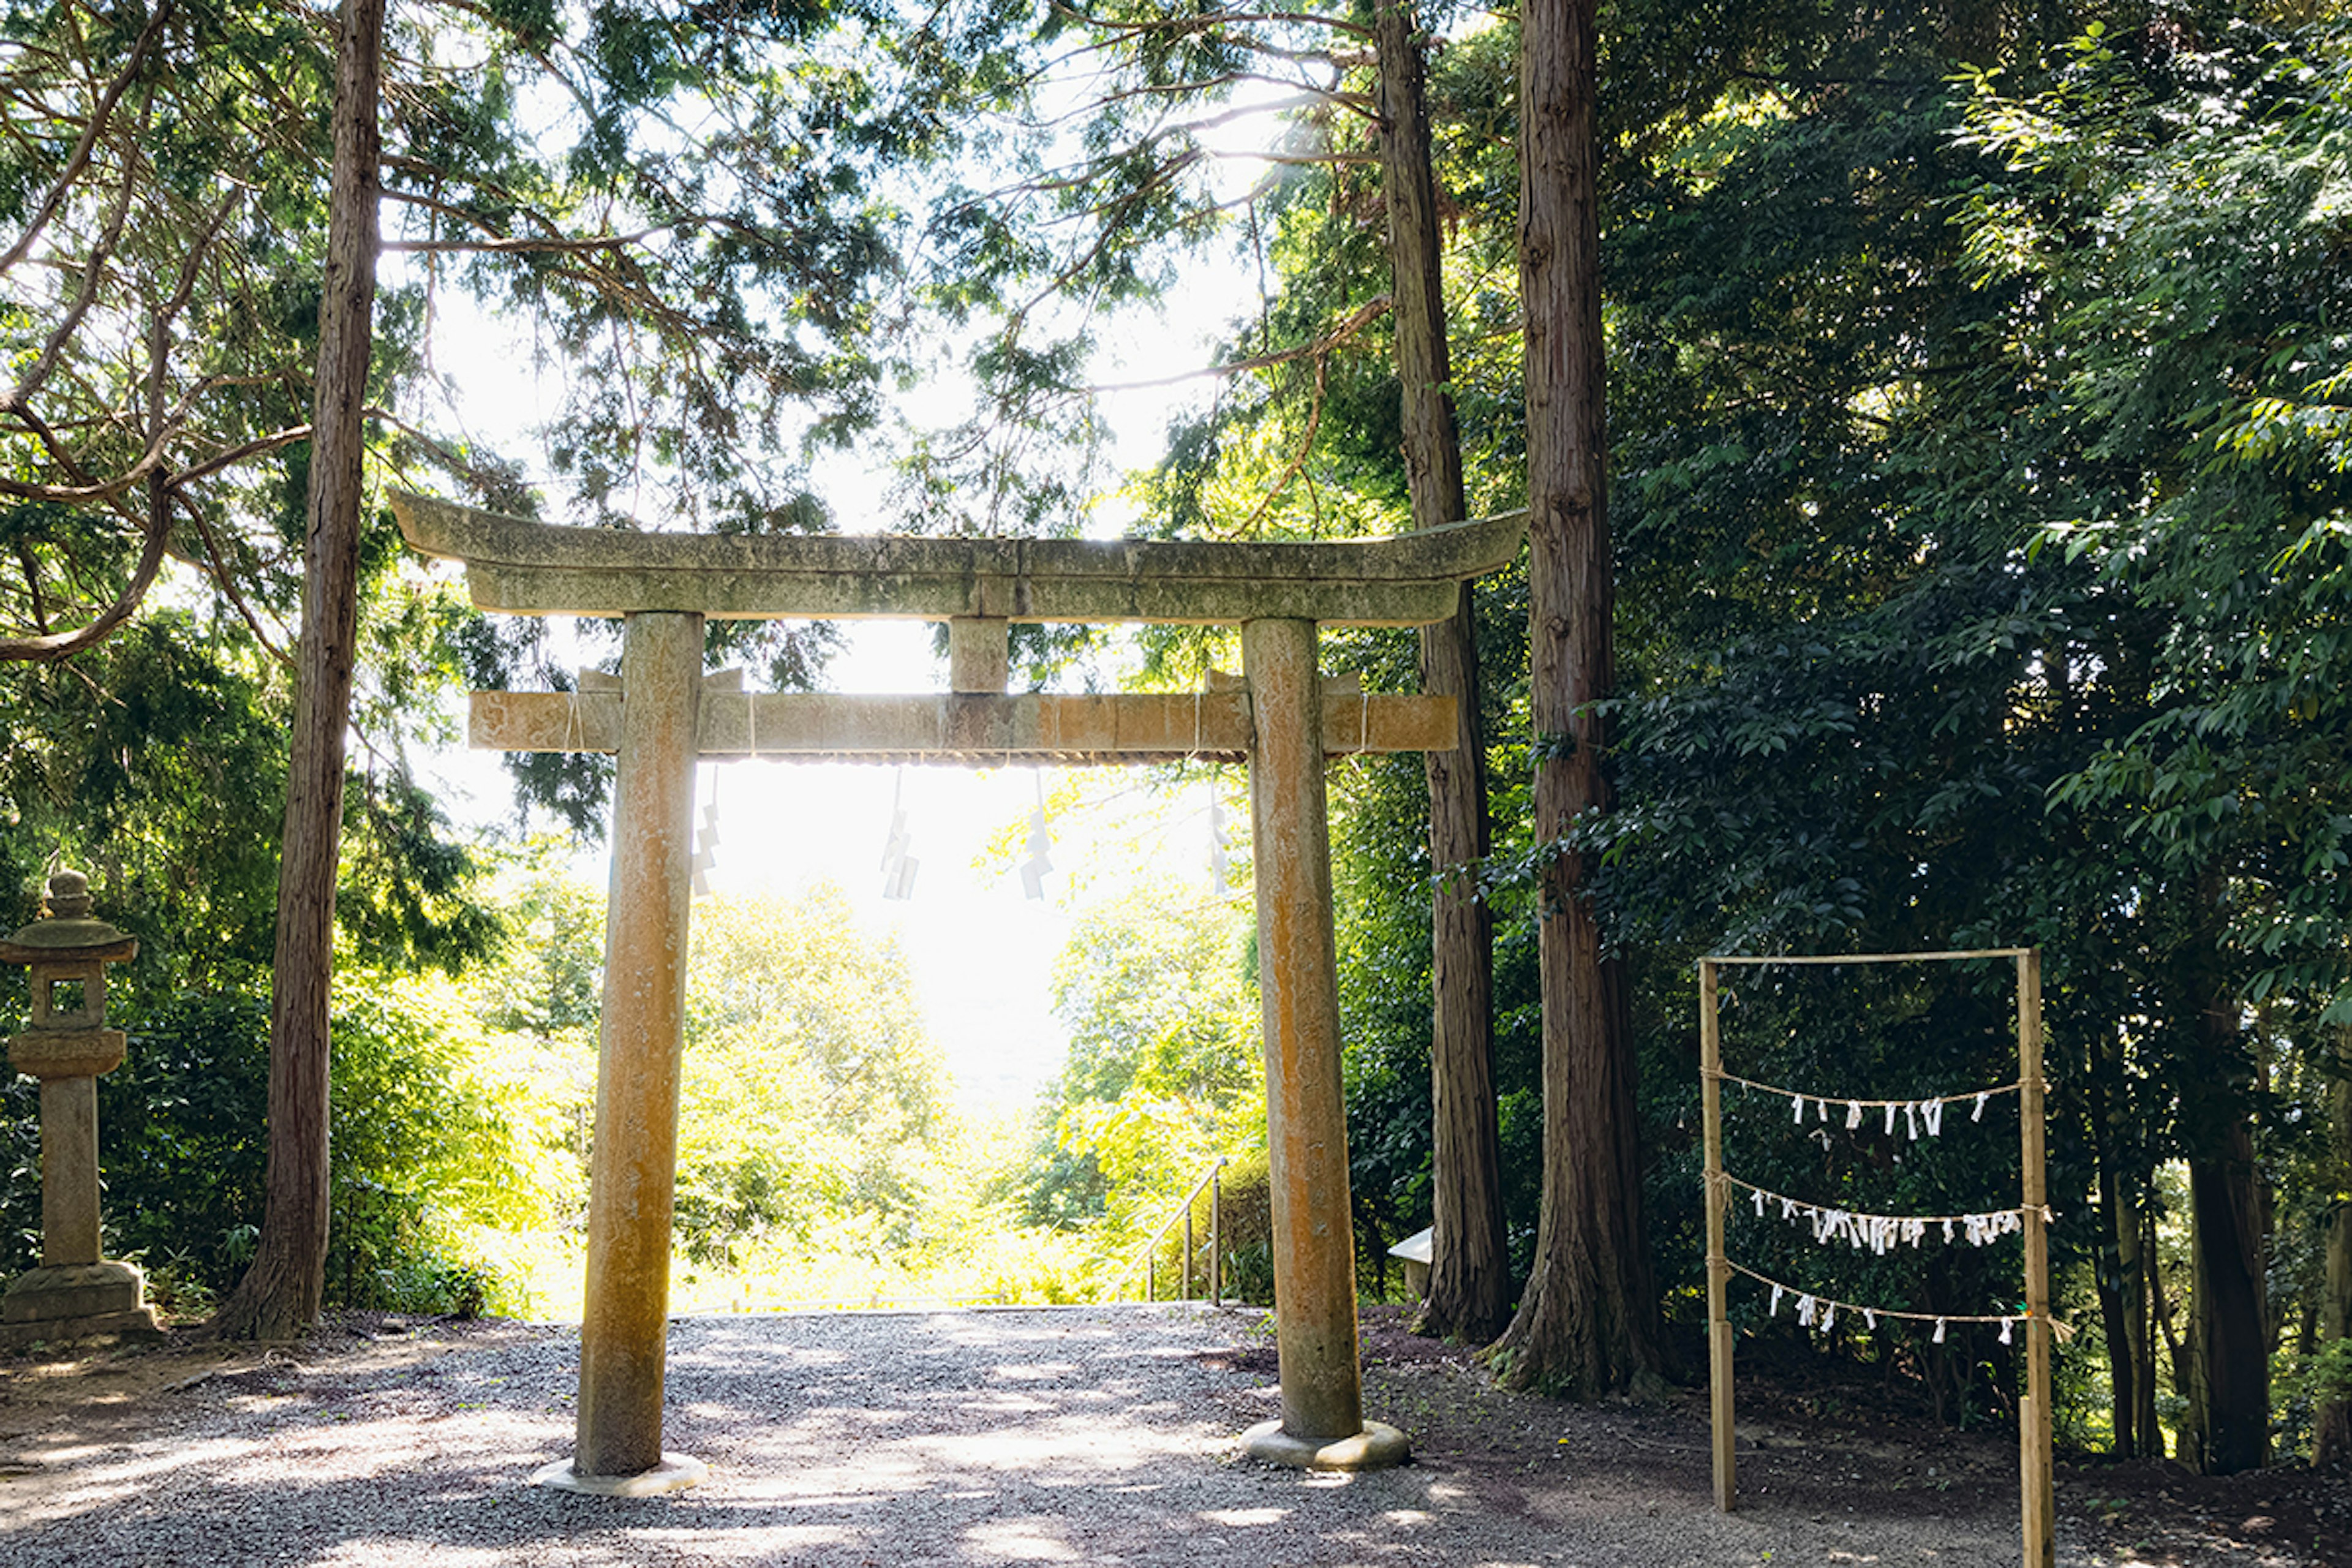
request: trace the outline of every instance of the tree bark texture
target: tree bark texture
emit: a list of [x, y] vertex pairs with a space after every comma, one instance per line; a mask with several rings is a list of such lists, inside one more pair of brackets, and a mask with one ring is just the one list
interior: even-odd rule
[[2145, 1169], [2124, 1170], [2125, 1149], [2139, 1146], [2110, 1088], [2124, 1073], [2119, 1051], [2111, 1041], [2095, 1062], [2087, 1090], [2102, 1218], [2111, 1244], [2099, 1253], [2098, 1286], [2111, 1381], [2114, 1451], [2120, 1458], [2162, 1457], [2162, 1436], [2155, 1415], [2156, 1363], [2141, 1237], [2144, 1220], [2141, 1206], [2127, 1194], [2147, 1192], [2148, 1173]]
[[331, 963], [347, 728], [355, 653], [358, 561], [363, 497], [363, 435], [378, 243], [380, 138], [378, 110], [384, 0], [344, 0], [339, 31], [331, 217], [322, 301], [304, 562], [304, 579], [274, 959], [265, 1215], [257, 1257], [212, 1325], [221, 1334], [268, 1339], [290, 1338], [315, 1323], [321, 1307], [331, 1213], [328, 1141]]
[[2163, 1436], [2156, 1415], [2157, 1359], [2147, 1279], [2148, 1263], [2142, 1242], [2143, 1220], [2138, 1208], [2122, 1199], [2119, 1178], [2103, 1173], [2100, 1191], [2115, 1245], [2114, 1276], [2102, 1293], [2114, 1299], [2107, 1323], [2116, 1453], [2122, 1458], [2163, 1458]]
[[2198, 1409], [2198, 1451], [2180, 1455], [2184, 1462], [2207, 1474], [2231, 1474], [2262, 1467], [2267, 1458], [2269, 1414], [2268, 1356], [2261, 1223], [2251, 1130], [2242, 1116], [2222, 1132], [2218, 1151], [2189, 1161], [2193, 1265], [2190, 1314], [2192, 1386], [2189, 1395]]
[[[1531, 705], [1536, 733], [1535, 829], [1539, 842], [1558, 842], [1580, 815], [1609, 808], [1605, 726], [1598, 706], [1613, 689], [1612, 552], [1603, 482], [1604, 376], [1597, 203], [1597, 0], [1530, 7], [1522, 23], [1520, 254], [1525, 335], [1530, 524]], [[1515, 1318], [1492, 1352], [1505, 1381], [1587, 1398], [1657, 1377], [1661, 1338], [1643, 1227], [1633, 1050], [1622, 966], [1605, 957], [1577, 854], [1559, 853], [1543, 872], [1538, 956], [1543, 1013], [1544, 1170], [1536, 1262]]]
[[[1423, 753], [1429, 802], [1433, 896], [1433, 1249], [1429, 1298], [1418, 1326], [1422, 1332], [1484, 1344], [1508, 1321], [1509, 1284], [1500, 1191], [1499, 1139], [1492, 1066], [1492, 920], [1472, 874], [1448, 874], [1484, 859], [1491, 843], [1472, 585], [1465, 583], [1452, 620], [1421, 629], [1420, 676], [1423, 691], [1457, 699], [1457, 748]], [[1435, 183], [1423, 89], [1424, 53], [1408, 5], [1384, 5], [1376, 16], [1376, 47], [1380, 63], [1382, 163], [1393, 279], [1392, 313], [1402, 405], [1402, 444], [1413, 527], [1426, 529], [1461, 521], [1467, 515], [1458, 431], [1452, 395]]]
[[[2137, 1458], [2137, 1429], [2135, 1422], [2137, 1363], [2131, 1354], [2128, 1321], [2119, 1271], [2103, 1247], [2099, 1257], [2096, 1285], [2110, 1374], [2113, 1430], [2111, 1451], [2120, 1458]], [[2102, 1218], [2112, 1226], [2116, 1211], [2115, 1181], [2110, 1173], [2101, 1171], [2098, 1185]]]
[[[2246, 1095], [2235, 1078], [2246, 1050], [2234, 992], [2224, 981], [2216, 944], [2210, 940], [2194, 946], [2186, 967], [2201, 1000], [2198, 1046], [2203, 1082], [2183, 1116], [2193, 1141], [2188, 1153], [2192, 1264], [2188, 1350], [2189, 1415], [2179, 1429], [2179, 1460], [2204, 1474], [2231, 1474], [2261, 1467], [2268, 1457], [2269, 1338], [2265, 1292], [2265, 1222]], [[2219, 908], [2218, 878], [2213, 879], [2205, 908]]]
[[[2352, 1337], [2352, 1032], [2348, 1032], [2338, 1047], [2340, 1076], [2330, 1089], [2332, 1135], [2336, 1169], [2336, 1200], [2330, 1216], [2319, 1324], [2323, 1345]], [[2321, 1405], [2315, 1415], [2314, 1465], [2316, 1468], [2352, 1464], [2352, 1400], [2339, 1398]]]

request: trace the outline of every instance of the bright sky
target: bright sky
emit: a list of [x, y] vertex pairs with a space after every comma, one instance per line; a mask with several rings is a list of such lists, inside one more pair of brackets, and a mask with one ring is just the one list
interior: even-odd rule
[[[1134, 770], [973, 769], [736, 761], [703, 763], [698, 779], [698, 813], [716, 799], [718, 833], [709, 885], [714, 892], [795, 892], [821, 880], [839, 884], [866, 930], [896, 935], [909, 957], [929, 1034], [945, 1055], [962, 1103], [1018, 1107], [1060, 1068], [1067, 1036], [1050, 1010], [1053, 965], [1085, 910], [1139, 881], [1210, 886], [1209, 783], [1154, 796], [1146, 775]], [[858, 692], [924, 691], [945, 686], [926, 623], [858, 622], [850, 628], [851, 647], [830, 669], [835, 689]], [[458, 821], [481, 826], [512, 819], [511, 788], [494, 754], [450, 750], [426, 764], [446, 805]], [[990, 847], [1024, 847], [1040, 802], [1046, 803], [1051, 863], [1040, 901], [1026, 899], [1015, 861]], [[917, 872], [909, 899], [885, 900], [881, 862], [895, 805], [903, 811]], [[1236, 841], [1246, 830], [1246, 812], [1226, 777], [1226, 833]], [[600, 851], [583, 856], [582, 875], [601, 880], [605, 862]]]
[[[1058, 813], [1045, 900], [1025, 900], [1017, 870], [999, 861], [980, 865], [985, 845], [1011, 830], [1022, 841], [1040, 792], [1052, 797], [1065, 775], [1030, 771], [735, 763], [702, 766], [701, 800], [718, 799], [719, 843], [710, 885], [720, 891], [793, 890], [822, 879], [840, 883], [867, 927], [898, 933], [910, 959], [930, 1035], [946, 1055], [961, 1099], [971, 1104], [1024, 1102], [1059, 1068], [1067, 1041], [1050, 1007], [1051, 970], [1079, 910], [1134, 879], [1208, 882], [1207, 786], [1166, 802], [1139, 803], [1139, 773], [1091, 773], [1082, 791], [1097, 808]], [[453, 291], [443, 292], [433, 347], [435, 368], [454, 384], [459, 424], [546, 479], [530, 431], [551, 416], [561, 388], [539, 384], [524, 325], [484, 319]], [[1256, 282], [1237, 258], [1202, 257], [1159, 312], [1139, 312], [1107, 339], [1089, 372], [1099, 384], [1117, 385], [1210, 363], [1214, 345], [1255, 306]], [[925, 623], [851, 622], [846, 647], [827, 668], [827, 686], [849, 692], [918, 692], [944, 689], [946, 675]], [[1101, 412], [1114, 432], [1113, 469], [1140, 469], [1158, 460], [1170, 420], [1215, 390], [1209, 378], [1105, 395]], [[493, 756], [456, 752], [428, 764], [455, 818], [480, 824], [512, 820], [511, 792]], [[828, 463], [821, 481], [845, 529], [887, 531], [884, 476]], [[1208, 139], [1230, 158], [1219, 167], [1223, 195], [1237, 197], [1265, 167], [1248, 156], [1277, 133], [1269, 117], [1255, 113], [1220, 124]], [[919, 867], [910, 900], [884, 900], [881, 864], [896, 792]], [[1116, 531], [1127, 514], [1115, 500], [1095, 510], [1097, 531]], [[398, 280], [411, 262], [387, 256], [386, 281]], [[551, 518], [563, 520], [561, 487], [551, 487]], [[1271, 87], [1244, 94], [1272, 101], [1287, 96]]]
[[[930, 1037], [941, 1048], [966, 1104], [1023, 1104], [1060, 1068], [1067, 1038], [1051, 1011], [1051, 969], [1089, 894], [1072, 877], [1097, 889], [1137, 878], [1206, 881], [1206, 796], [1169, 802], [1163, 819], [1137, 833], [1135, 813], [1079, 812], [1053, 817], [1054, 864], [1042, 902], [1025, 899], [1017, 870], [1000, 860], [980, 865], [986, 845], [1013, 828], [1024, 841], [1030, 813], [1066, 782], [1060, 771], [738, 763], [703, 764], [699, 800], [719, 802], [719, 842], [710, 882], [716, 891], [793, 891], [821, 879], [839, 883], [868, 929], [897, 933], [910, 958]], [[444, 306], [436, 367], [461, 388], [462, 407], [482, 426], [473, 433], [545, 474], [527, 431], [551, 412], [515, 330], [477, 318], [463, 321], [454, 302]], [[1189, 289], [1162, 320], [1141, 323], [1097, 369], [1107, 384], [1207, 362], [1213, 340], [1238, 309], [1246, 285], [1229, 269]], [[923, 692], [946, 687], [928, 623], [863, 621], [846, 624], [847, 646], [827, 667], [826, 685], [848, 692]], [[512, 821], [512, 791], [494, 755], [455, 751], [425, 763], [454, 819], [473, 826]], [[1201, 384], [1110, 395], [1106, 412], [1119, 437], [1113, 462], [1123, 470], [1155, 461], [1167, 424]], [[881, 861], [896, 792], [919, 868], [910, 900], [883, 900]], [[845, 521], [877, 515], [880, 478], [834, 476], [834, 501]], [[1089, 797], [1131, 794], [1141, 775], [1092, 776], [1083, 787]], [[583, 871], [602, 878], [601, 855]]]

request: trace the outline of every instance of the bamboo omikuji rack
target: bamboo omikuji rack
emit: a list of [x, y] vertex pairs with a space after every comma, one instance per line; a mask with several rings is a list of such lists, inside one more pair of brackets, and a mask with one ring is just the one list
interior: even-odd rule
[[[2009, 959], [2016, 967], [2026, 1374], [2019, 1412], [2022, 1559], [2025, 1568], [2054, 1568], [2053, 1466], [2051, 1399], [2052, 1318], [2049, 1305], [2044, 1110], [2040, 949], [2012, 947], [1936, 952], [1814, 955], [1714, 955], [1699, 961], [1714, 1493], [1719, 1510], [1731, 1511], [1736, 1500], [1732, 1331], [1726, 1306], [1732, 1266], [1726, 1247], [1727, 1188], [1724, 1168], [1721, 1089], [1724, 1078], [1718, 1016], [1719, 973], [1725, 967], [1819, 966]], [[1847, 1097], [1826, 1092], [1801, 1097], [1843, 1104]]]

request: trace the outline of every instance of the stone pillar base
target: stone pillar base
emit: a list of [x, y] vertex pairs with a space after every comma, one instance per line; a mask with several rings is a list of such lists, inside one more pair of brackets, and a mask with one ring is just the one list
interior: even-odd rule
[[35, 1268], [10, 1282], [0, 1300], [0, 1321], [12, 1323], [94, 1316], [140, 1310], [143, 1308], [143, 1274], [134, 1264], [101, 1259], [93, 1263]]
[[0, 1345], [14, 1347], [38, 1342], [63, 1342], [104, 1336], [160, 1337], [163, 1331], [152, 1309], [143, 1303], [143, 1273], [132, 1264], [101, 1259], [92, 1264], [37, 1268], [11, 1281], [0, 1301]]
[[1378, 1421], [1366, 1421], [1362, 1431], [1344, 1438], [1299, 1438], [1284, 1432], [1279, 1418], [1252, 1426], [1243, 1436], [1243, 1453], [1249, 1458], [1290, 1468], [1321, 1470], [1354, 1471], [1384, 1468], [1402, 1464], [1410, 1458], [1410, 1441], [1401, 1430]]
[[659, 1495], [698, 1485], [708, 1479], [708, 1467], [699, 1461], [665, 1450], [658, 1464], [647, 1470], [627, 1475], [583, 1475], [574, 1470], [575, 1460], [566, 1459], [546, 1465], [532, 1474], [531, 1484], [594, 1496], [635, 1498]]

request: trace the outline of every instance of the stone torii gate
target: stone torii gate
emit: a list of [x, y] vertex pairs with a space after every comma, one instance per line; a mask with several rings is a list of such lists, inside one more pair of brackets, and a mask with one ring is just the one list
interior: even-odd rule
[[[409, 495], [391, 499], [406, 540], [424, 554], [464, 562], [472, 601], [484, 611], [625, 618], [620, 682], [568, 693], [474, 692], [470, 740], [477, 749], [618, 753], [575, 1451], [537, 1479], [577, 1490], [636, 1496], [693, 1484], [704, 1468], [660, 1447], [696, 763], [700, 756], [1002, 764], [1117, 763], [1196, 758], [1248, 763], [1254, 830], [1281, 1415], [1246, 1436], [1246, 1452], [1287, 1464], [1352, 1469], [1395, 1463], [1406, 1455], [1404, 1435], [1362, 1417], [1324, 774], [1327, 754], [1454, 749], [1458, 721], [1453, 698], [1328, 691], [1317, 666], [1318, 625], [1418, 626], [1451, 617], [1461, 582], [1501, 567], [1517, 553], [1525, 514], [1377, 540], [1335, 543], [651, 534], [542, 525]], [[705, 619], [880, 617], [948, 621], [951, 690], [908, 697], [745, 693], [736, 674], [704, 676]], [[1244, 678], [1184, 695], [1007, 695], [1008, 624], [1014, 621], [1240, 624]]]

